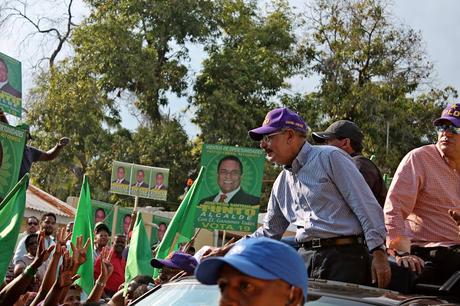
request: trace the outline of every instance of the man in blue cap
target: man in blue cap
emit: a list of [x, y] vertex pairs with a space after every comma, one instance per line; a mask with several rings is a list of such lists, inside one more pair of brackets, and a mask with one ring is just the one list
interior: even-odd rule
[[[249, 135], [253, 140], [260, 141], [260, 147], [264, 150], [268, 161], [285, 166], [274, 183], [268, 204], [267, 212], [263, 225], [250, 236], [255, 237], [263, 236], [279, 240], [289, 225], [294, 224], [297, 228], [295, 239], [300, 246], [299, 251], [308, 267], [310, 277], [368, 285], [372, 282], [383, 288], [389, 284], [391, 276], [385, 245], [386, 232], [381, 208], [350, 156], [344, 151], [332, 146], [312, 146], [306, 140], [307, 125], [300, 116], [287, 108], [277, 108], [268, 113], [261, 127], [249, 131]], [[213, 251], [210, 256], [223, 252], [219, 249]]]
[[235, 244], [229, 252], [223, 257], [211, 257], [201, 262], [195, 272], [196, 277], [201, 283], [210, 285], [218, 284], [221, 292], [220, 305], [241, 305], [256, 306], [260, 305], [283, 306], [294, 306], [303, 305], [307, 295], [307, 273], [305, 265], [301, 257], [290, 247], [285, 244], [268, 238], [261, 237], [252, 239], [245, 239]]

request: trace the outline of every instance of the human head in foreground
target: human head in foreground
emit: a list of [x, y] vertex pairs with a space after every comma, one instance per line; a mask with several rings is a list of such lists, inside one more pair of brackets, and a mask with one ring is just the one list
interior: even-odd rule
[[201, 283], [209, 285], [218, 284], [221, 292], [220, 305], [246, 305], [255, 306], [259, 305], [286, 306], [292, 306], [303, 305], [307, 295], [307, 272], [304, 261], [293, 248], [281, 242], [268, 238], [263, 237], [245, 239], [239, 242], [223, 257], [212, 257], [201, 262], [195, 272], [195, 276]]

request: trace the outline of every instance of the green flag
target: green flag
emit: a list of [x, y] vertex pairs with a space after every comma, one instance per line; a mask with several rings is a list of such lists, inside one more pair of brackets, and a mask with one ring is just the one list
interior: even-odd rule
[[24, 213], [26, 198], [27, 183], [29, 178], [29, 174], [26, 174], [13, 188], [6, 196], [0, 205], [0, 246], [1, 244], [0, 253], [0, 281], [4, 279], [9, 264], [12, 259], [16, 244], [20, 229], [21, 222], [24, 215]]
[[125, 288], [127, 288], [128, 283], [135, 277], [139, 275], [153, 275], [154, 269], [150, 263], [152, 256], [152, 252], [150, 246], [149, 241], [145, 227], [143, 221], [141, 212], [138, 212], [135, 226], [133, 230], [129, 246], [129, 250], [128, 255], [125, 272]]
[[94, 285], [93, 251], [93, 229], [91, 223], [92, 212], [90, 190], [87, 176], [85, 174], [83, 181], [76, 213], [74, 227], [71, 239], [72, 243], [76, 244], [77, 237], [81, 235], [83, 236], [83, 244], [85, 244], [87, 239], [90, 238], [90, 244], [86, 256], [87, 259], [85, 263], [79, 267], [77, 273], [81, 276], [76, 282], [83, 290], [88, 295], [89, 295]]
[[161, 259], [165, 259], [173, 249], [177, 249], [177, 244], [184, 242], [188, 242], [193, 236], [195, 232], [195, 221], [197, 205], [201, 199], [200, 192], [203, 179], [202, 174], [205, 167], [201, 167], [200, 171], [197, 178], [187, 193], [171, 221], [156, 253], [156, 258]]

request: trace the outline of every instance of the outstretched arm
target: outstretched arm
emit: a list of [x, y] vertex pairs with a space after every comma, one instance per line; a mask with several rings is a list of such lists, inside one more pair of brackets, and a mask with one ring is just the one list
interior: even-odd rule
[[39, 159], [39, 161], [50, 161], [56, 158], [59, 154], [63, 147], [67, 145], [70, 141], [70, 139], [66, 137], [64, 137], [59, 140], [59, 142], [54, 147], [46, 152], [42, 153]]

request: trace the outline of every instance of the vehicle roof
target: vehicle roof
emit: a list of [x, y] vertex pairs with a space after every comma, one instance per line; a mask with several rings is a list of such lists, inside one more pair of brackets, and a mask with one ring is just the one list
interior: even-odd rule
[[[451, 303], [443, 298], [434, 296], [408, 295], [404, 295], [394, 291], [359, 285], [327, 280], [309, 279], [308, 286], [308, 301], [313, 301], [319, 297], [326, 296], [334, 298], [345, 299], [352, 301], [363, 302], [373, 305], [415, 305], [414, 302], [418, 305], [460, 305]], [[196, 285], [200, 284], [196, 278], [192, 276], [188, 276], [173, 282], [164, 284], [163, 286], [175, 286], [179, 284], [190, 284]]]

